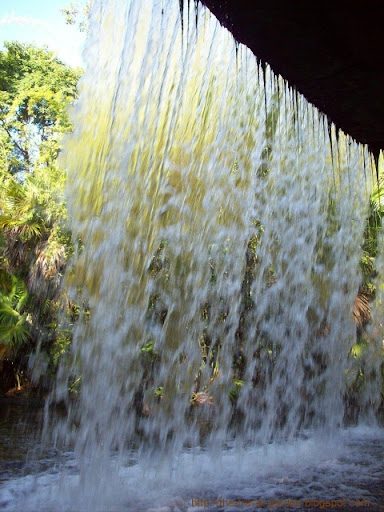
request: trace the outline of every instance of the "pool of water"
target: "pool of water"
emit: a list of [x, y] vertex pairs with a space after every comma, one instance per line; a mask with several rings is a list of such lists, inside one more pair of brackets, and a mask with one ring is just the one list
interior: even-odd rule
[[32, 404], [28, 403], [23, 400], [7, 400], [4, 399], [0, 401], [0, 484], [17, 475], [21, 476], [32, 471], [36, 470], [36, 461], [41, 459], [35, 456], [40, 447], [40, 439], [43, 417], [41, 404]]
[[105, 461], [99, 466], [94, 462], [85, 472], [85, 477], [80, 477], [79, 466], [73, 453], [56, 451], [51, 447], [42, 447], [40, 440], [43, 417], [42, 408], [21, 403], [2, 403], [0, 414], [0, 509], [7, 511], [109, 511], [146, 512], [152, 510], [167, 512], [287, 510], [384, 510], [384, 429], [363, 427], [342, 430], [333, 438], [313, 434], [305, 438], [288, 443], [254, 447], [243, 450], [233, 447], [214, 455], [201, 451], [197, 453], [186, 452], [171, 461], [154, 459], [145, 465], [135, 463], [135, 456], [132, 452], [124, 459]]

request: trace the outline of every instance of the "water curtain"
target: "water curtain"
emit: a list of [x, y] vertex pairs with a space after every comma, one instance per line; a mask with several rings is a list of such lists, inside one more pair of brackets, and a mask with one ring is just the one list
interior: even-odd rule
[[[73, 112], [74, 132], [65, 147], [65, 164], [68, 169], [68, 202], [76, 252], [66, 278], [69, 295], [78, 312], [71, 353], [63, 360], [52, 400], [65, 402], [68, 416], [56, 425], [56, 435], [74, 444], [85, 461], [135, 448], [143, 456], [154, 451], [177, 453], [196, 446], [220, 449], [234, 442], [243, 445], [290, 439], [312, 428], [330, 432], [342, 425], [345, 414], [345, 390], [352, 363], [348, 355], [357, 338], [352, 311], [362, 280], [359, 264], [372, 187], [372, 162], [366, 149], [336, 130], [322, 115], [244, 47], [236, 45], [231, 35], [200, 5], [188, 3], [181, 17], [178, 0], [96, 0], [92, 10], [80, 99]], [[377, 407], [377, 368], [372, 370], [372, 385], [361, 399], [360, 410], [366, 413]]]

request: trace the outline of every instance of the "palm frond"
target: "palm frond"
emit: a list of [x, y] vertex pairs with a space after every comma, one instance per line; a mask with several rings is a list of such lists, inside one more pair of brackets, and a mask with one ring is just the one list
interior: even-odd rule
[[41, 295], [43, 294], [48, 295], [48, 289], [55, 294], [61, 282], [61, 277], [66, 263], [67, 257], [66, 249], [64, 245], [52, 235], [46, 242], [39, 244], [36, 248], [36, 254], [37, 256], [29, 274], [29, 286], [32, 291]]
[[19, 347], [27, 341], [29, 337], [29, 325], [26, 319], [26, 315], [20, 315], [16, 316], [14, 314], [13, 318], [17, 321], [7, 324], [4, 324], [0, 319], [0, 342], [5, 345], [14, 348]]
[[0, 268], [0, 293], [8, 294], [11, 291], [12, 287], [12, 277], [10, 273], [4, 268]]
[[8, 294], [0, 293], [0, 343], [14, 347], [19, 346], [25, 342], [29, 336], [29, 323], [27, 319], [27, 314], [23, 311], [26, 305], [28, 298], [28, 294], [27, 289], [23, 281], [15, 276], [11, 276], [12, 285]]
[[369, 298], [365, 293], [359, 292], [355, 299], [353, 307], [353, 317], [357, 327], [361, 327], [370, 321], [371, 317], [371, 309], [370, 305]]
[[24, 241], [40, 236], [44, 228], [44, 224], [38, 212], [38, 191], [34, 185], [28, 182], [22, 183], [17, 182], [14, 178], [10, 177], [2, 180], [0, 187], [0, 195], [2, 205], [0, 211], [0, 229], [4, 230], [6, 234], [16, 237]]

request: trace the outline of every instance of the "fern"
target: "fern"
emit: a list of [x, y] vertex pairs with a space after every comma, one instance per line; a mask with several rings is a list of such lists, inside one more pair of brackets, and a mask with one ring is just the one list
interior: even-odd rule
[[0, 292], [0, 342], [14, 348], [19, 347], [27, 341], [29, 337], [29, 324], [26, 313], [24, 310], [28, 300], [28, 293], [25, 285], [23, 281], [12, 275], [12, 284], [10, 292], [7, 294]]

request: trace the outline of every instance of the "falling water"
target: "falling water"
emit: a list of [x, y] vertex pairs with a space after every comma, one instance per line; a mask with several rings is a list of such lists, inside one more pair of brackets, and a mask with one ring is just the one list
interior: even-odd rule
[[195, 26], [186, 12], [183, 33], [177, 2], [108, 1], [95, 2], [87, 54], [87, 68], [74, 118], [75, 131], [66, 149], [69, 176], [68, 197], [74, 237], [81, 242], [67, 280], [72, 300], [84, 310], [75, 330], [71, 365], [63, 370], [57, 391], [64, 397], [74, 378], [81, 378], [79, 402], [66, 426], [72, 432], [72, 421], [78, 422], [76, 445], [84, 452], [123, 450], [132, 439], [142, 439], [141, 446], [175, 450], [201, 443], [206, 435], [211, 443], [222, 444], [237, 433], [247, 442], [292, 437], [303, 427], [333, 428], [342, 425], [344, 380], [348, 354], [357, 337], [351, 311], [362, 278], [358, 270], [370, 192], [368, 154], [345, 136], [338, 140], [321, 115], [268, 70], [259, 68], [252, 54], [243, 48], [237, 59], [234, 40], [204, 10]]
[[[371, 160], [367, 150], [334, 129], [322, 115], [256, 59], [244, 46], [237, 47], [230, 34], [201, 6], [184, 7], [182, 28], [178, 0], [96, 0], [92, 10], [86, 56], [87, 65], [73, 119], [75, 130], [65, 148], [65, 164], [69, 170], [68, 200], [76, 251], [66, 282], [70, 299], [79, 312], [71, 352], [63, 361], [51, 401], [66, 403], [67, 417], [54, 428], [56, 439], [74, 443], [84, 486], [93, 485], [94, 495], [110, 470], [111, 455], [127, 464], [127, 453], [134, 453], [140, 464], [180, 460], [187, 451], [220, 453], [294, 440], [318, 432], [329, 437], [344, 422], [346, 381], [353, 369], [349, 354], [356, 341], [356, 328], [351, 311], [362, 280], [359, 264], [372, 184]], [[372, 383], [360, 406], [365, 419], [376, 410], [378, 391], [377, 353], [381, 346], [373, 341]]]

